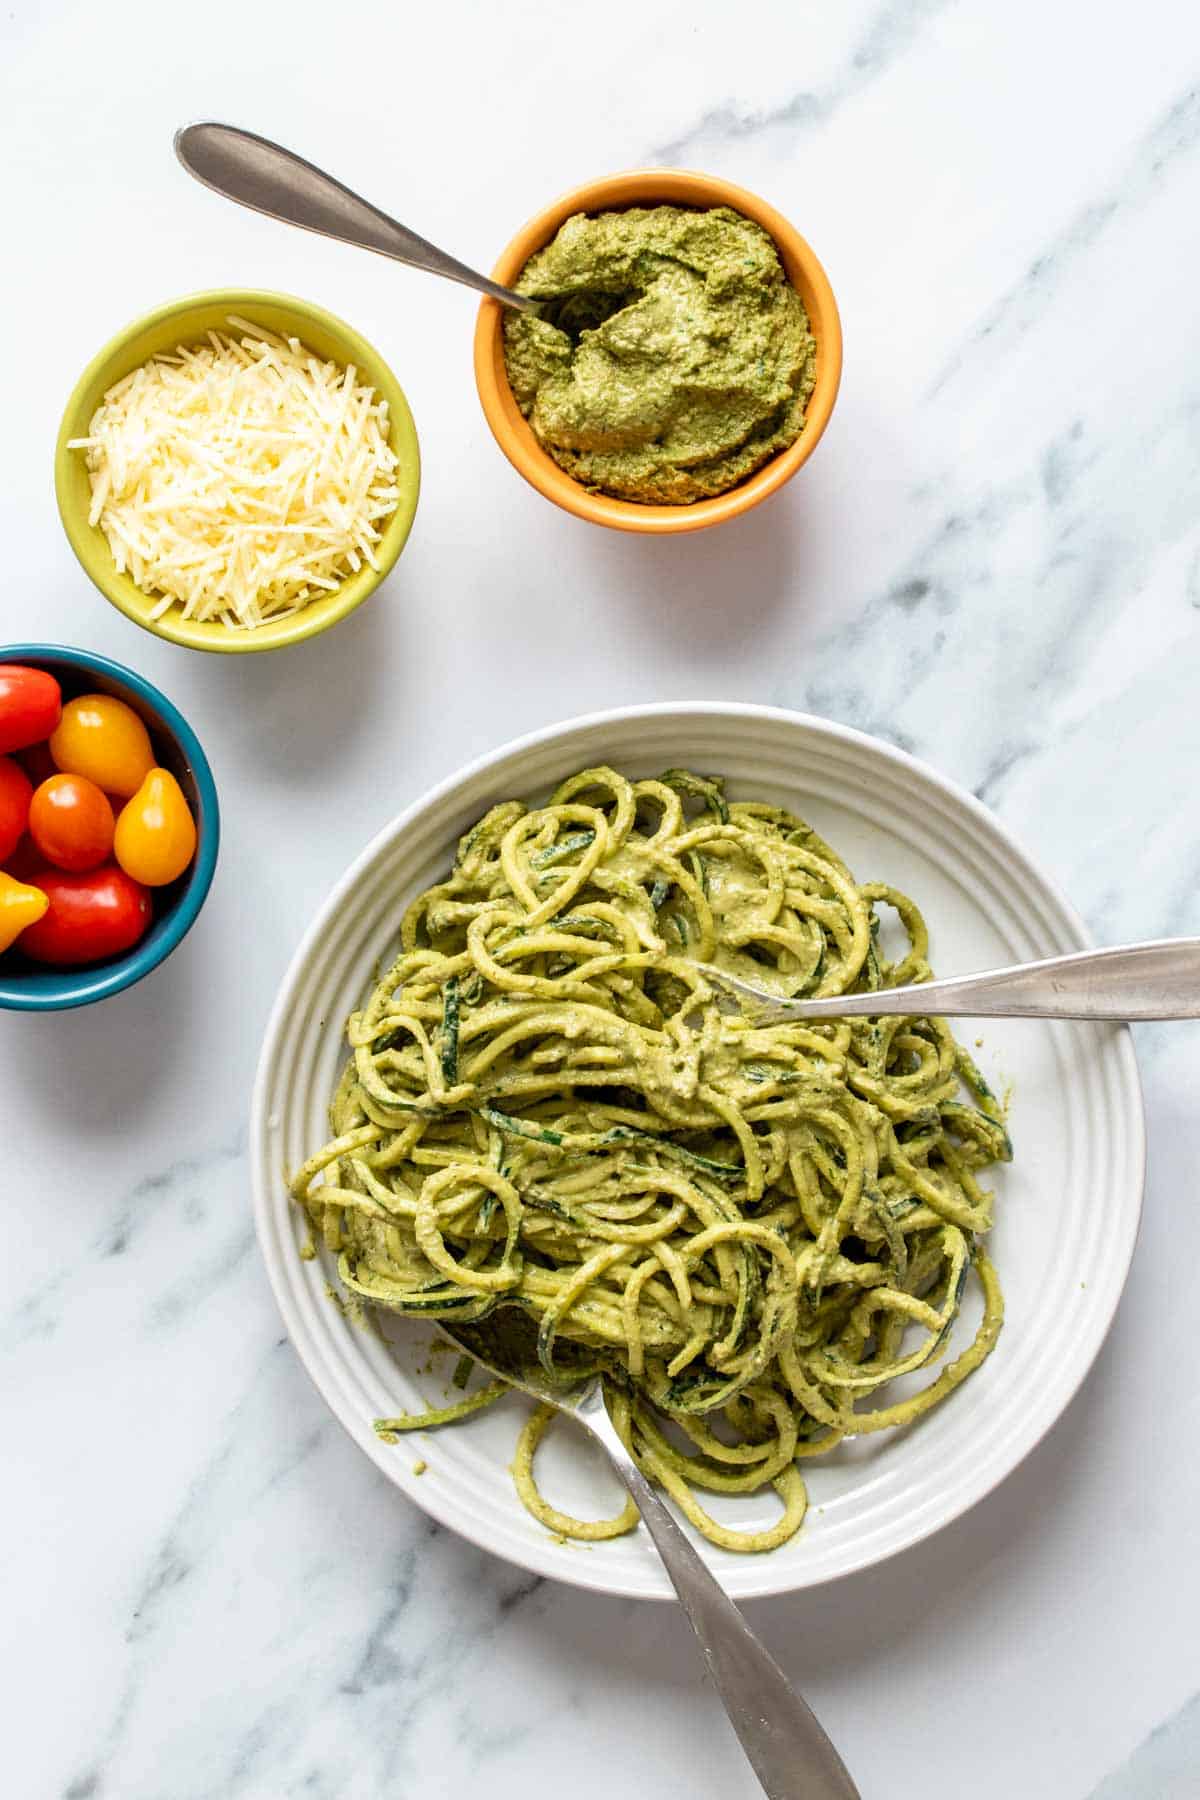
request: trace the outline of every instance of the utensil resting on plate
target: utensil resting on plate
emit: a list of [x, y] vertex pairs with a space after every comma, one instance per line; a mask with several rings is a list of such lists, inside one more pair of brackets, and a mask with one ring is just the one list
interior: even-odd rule
[[575, 1384], [551, 1382], [536, 1359], [536, 1327], [528, 1325], [528, 1355], [522, 1348], [524, 1313], [509, 1307], [503, 1338], [481, 1327], [438, 1325], [438, 1329], [482, 1366], [540, 1402], [548, 1402], [576, 1419], [604, 1449], [618, 1476], [636, 1504], [702, 1650], [708, 1673], [768, 1800], [861, 1800], [860, 1793], [818, 1720], [750, 1628], [629, 1453], [606, 1411], [600, 1374], [585, 1367]]
[[701, 965], [712, 982], [736, 997], [753, 1004], [757, 1019], [827, 1019], [857, 1016], [935, 1016], [1014, 1017], [1126, 1022], [1200, 1018], [1200, 938], [1183, 938], [1075, 953], [985, 972], [866, 992], [790, 1000], [708, 964]]

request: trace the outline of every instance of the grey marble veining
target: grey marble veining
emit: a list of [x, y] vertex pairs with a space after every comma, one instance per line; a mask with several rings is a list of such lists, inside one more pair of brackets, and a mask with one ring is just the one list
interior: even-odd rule
[[729, 100], [705, 109], [698, 120], [669, 140], [655, 145], [646, 160], [652, 164], [692, 167], [714, 143], [724, 149], [741, 140], [754, 139], [760, 145], [769, 133], [778, 133], [790, 145], [805, 132], [827, 123], [835, 110], [851, 101], [862, 88], [879, 77], [909, 46], [928, 21], [944, 10], [949, 0], [892, 0], [871, 10], [860, 20], [851, 13], [855, 33], [828, 84], [815, 89], [803, 89], [761, 109], [746, 109]]
[[1127, 1762], [1105, 1779], [1095, 1791], [1093, 1800], [1191, 1800], [1197, 1791], [1197, 1779], [1200, 1768], [1200, 1696], [1194, 1698], [1148, 1737]]
[[1073, 266], [1130, 212], [1144, 205], [1153, 188], [1187, 179], [1187, 164], [1200, 146], [1200, 91], [1192, 71], [1165, 112], [1155, 119], [1102, 193], [1090, 196], [1038, 252], [1013, 287], [1000, 296], [971, 334], [966, 347], [955, 353], [931, 390], [936, 393], [959, 372], [968, 353], [985, 346], [991, 355], [1002, 356], [1014, 347], [1052, 303]]
[[[1044, 6], [1041, 0], [769, 0], [734, 12], [713, 0], [612, 0], [600, 13], [539, 0], [416, 11], [373, 0], [276, 12], [213, 0], [200, 23], [130, 0], [100, 10], [61, 2], [0, 17], [0, 131], [12, 171], [8, 227], [21, 261], [3, 299], [9, 357], [1, 488], [6, 636], [82, 643], [139, 667], [182, 706], [209, 748], [225, 811], [221, 869], [201, 921], [164, 970], [104, 1006], [52, 1019], [0, 1018], [4, 1255], [0, 1262], [0, 1378], [6, 1453], [0, 1496], [6, 1788], [18, 1800], [452, 1800], [481, 1786], [505, 1800], [557, 1781], [581, 1800], [632, 1792], [750, 1800], [755, 1790], [676, 1614], [540, 1583], [430, 1524], [344, 1438], [286, 1344], [252, 1240], [244, 1151], [251, 1080], [270, 1000], [304, 924], [348, 861], [392, 814], [471, 755], [564, 715], [641, 700], [731, 697], [816, 710], [926, 757], [993, 807], [1107, 941], [1200, 930], [1196, 673], [1200, 639], [1200, 16], [1182, 0]], [[984, 1800], [1176, 1800], [1199, 1793], [1200, 1399], [1187, 1271], [1199, 1260], [1200, 1027], [1137, 1032], [1152, 1142], [1146, 1219], [1127, 1294], [1093, 1374], [1044, 1445], [970, 1515], [898, 1559], [835, 1586], [748, 1609], [847, 1755], [868, 1800], [919, 1800], [937, 1771]], [[650, 160], [704, 166], [763, 193], [794, 219], [827, 264], [846, 326], [845, 382], [826, 441], [787, 493], [743, 522], [670, 544], [587, 530], [522, 486], [490, 443], [472, 387], [469, 295], [227, 208], [188, 185], [168, 154], [175, 125], [221, 115], [288, 141], [481, 266], [548, 196], [593, 174]], [[48, 468], [60, 399], [103, 338], [162, 298], [224, 282], [293, 290], [348, 318], [385, 353], [408, 391], [422, 440], [425, 485], [412, 542], [380, 597], [324, 640], [274, 657], [203, 658], [151, 640], [104, 607], [74, 564], [55, 515]]]

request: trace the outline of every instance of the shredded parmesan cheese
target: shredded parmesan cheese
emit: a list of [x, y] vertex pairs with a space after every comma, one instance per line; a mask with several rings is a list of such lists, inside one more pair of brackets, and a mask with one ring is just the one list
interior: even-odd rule
[[296, 338], [283, 339], [231, 315], [231, 335], [211, 331], [205, 344], [156, 356], [109, 389], [90, 422], [89, 435], [70, 444], [86, 452], [92, 495], [90, 522], [104, 532], [119, 572], [127, 572], [142, 591], [161, 597], [151, 616], [159, 617], [177, 603], [186, 619], [220, 621], [235, 629], [250, 629], [299, 610], [366, 564], [377, 568], [376, 547], [398, 500], [397, 457], [390, 445], [387, 402], [356, 378], [356, 368], [321, 360]]

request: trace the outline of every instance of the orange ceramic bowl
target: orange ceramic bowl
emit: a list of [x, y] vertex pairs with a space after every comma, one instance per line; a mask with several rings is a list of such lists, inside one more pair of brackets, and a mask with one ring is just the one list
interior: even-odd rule
[[503, 352], [503, 306], [487, 298], [481, 304], [475, 334], [474, 359], [477, 387], [487, 421], [502, 451], [525, 480], [560, 507], [593, 523], [635, 532], [671, 533], [695, 530], [740, 516], [782, 487], [811, 456], [829, 420], [838, 391], [842, 360], [841, 326], [833, 293], [823, 268], [804, 238], [773, 207], [743, 188], [711, 176], [680, 170], [650, 169], [604, 177], [568, 192], [529, 221], [507, 246], [492, 272], [495, 280], [512, 286], [530, 257], [552, 239], [568, 216], [630, 207], [672, 204], [704, 209], [726, 206], [756, 221], [773, 237], [788, 279], [803, 299], [817, 347], [815, 383], [801, 436], [739, 485], [716, 497], [681, 505], [652, 505], [626, 501], [589, 490], [565, 472], [540, 445], [516, 403], [507, 378]]

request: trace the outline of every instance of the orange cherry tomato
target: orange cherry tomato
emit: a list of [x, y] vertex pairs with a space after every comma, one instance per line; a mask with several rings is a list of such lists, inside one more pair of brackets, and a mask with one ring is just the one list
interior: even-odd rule
[[79, 775], [62, 773], [45, 780], [34, 792], [29, 811], [29, 832], [42, 856], [56, 867], [79, 873], [99, 866], [111, 853], [114, 835], [113, 810], [105, 794], [91, 781]]
[[18, 948], [35, 961], [58, 966], [76, 966], [119, 955], [136, 945], [151, 923], [153, 911], [149, 893], [112, 863], [84, 873], [70, 872], [45, 866], [35, 872], [35, 883], [49, 903], [44, 915], [25, 927]]
[[184, 872], [194, 856], [197, 838], [195, 824], [179, 784], [170, 772], [154, 767], [118, 816], [113, 848], [119, 865], [138, 882], [151, 887], [165, 886]]
[[0, 872], [0, 952], [8, 949], [26, 929], [43, 917], [50, 905], [45, 892], [20, 880], [5, 872]]
[[155, 762], [148, 732], [139, 715], [124, 702], [110, 695], [92, 694], [70, 699], [63, 708], [61, 720], [50, 738], [50, 751], [59, 770], [86, 777], [105, 792], [126, 798], [136, 793]]
[[0, 755], [0, 863], [6, 862], [15, 849], [26, 829], [33, 789], [25, 771], [11, 757]]

